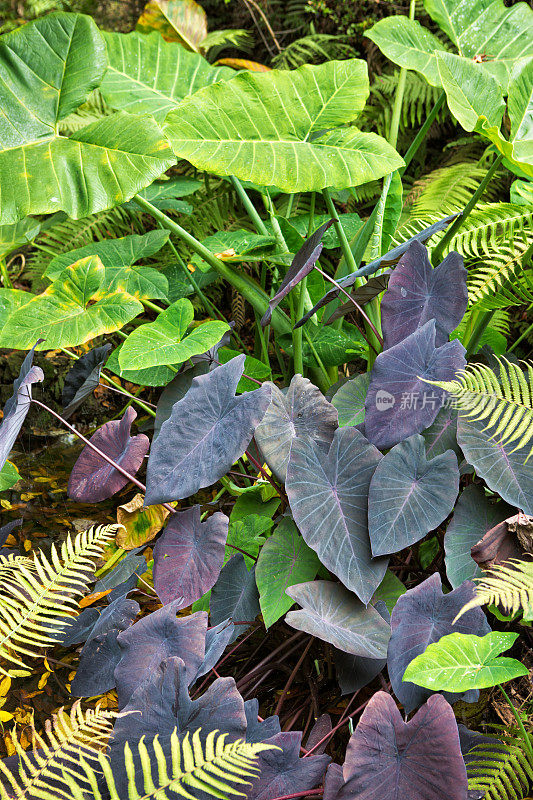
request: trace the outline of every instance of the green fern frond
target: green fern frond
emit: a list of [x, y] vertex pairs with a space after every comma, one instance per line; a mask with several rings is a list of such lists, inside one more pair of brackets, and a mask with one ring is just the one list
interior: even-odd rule
[[[42, 648], [56, 644], [55, 637], [61, 632], [67, 619], [79, 611], [78, 600], [83, 594], [95, 568], [93, 559], [99, 556], [103, 545], [114, 537], [117, 529], [116, 525], [94, 527], [67, 539], [58, 550], [53, 544], [49, 559], [41, 552], [35, 553], [28, 563], [20, 561], [14, 562], [0, 555], [0, 657], [23, 670], [27, 669], [20, 656], [37, 657]], [[0, 666], [0, 673], [11, 674]]]
[[[407, 204], [411, 204], [411, 216], [415, 217], [436, 213], [443, 216], [462, 210], [467, 204], [478, 187], [486, 172], [486, 168], [478, 167], [477, 162], [463, 161], [436, 169], [416, 181], [407, 199]], [[489, 185], [489, 190], [494, 192], [493, 187]]]
[[522, 609], [524, 621], [530, 620], [533, 615], [533, 562], [528, 562], [516, 559], [510, 559], [506, 562], [493, 565], [488, 573], [477, 579], [476, 594], [474, 598], [462, 608], [456, 618], [457, 620], [470, 609], [484, 605], [494, 605], [501, 606], [506, 614], [513, 615]]
[[[379, 75], [371, 85], [369, 102], [361, 116], [360, 125], [384, 135], [389, 131], [394, 107], [394, 100], [397, 92], [399, 71], [393, 73]], [[440, 93], [439, 88], [431, 86], [424, 78], [414, 71], [409, 71], [406, 75], [403, 103], [399, 129], [400, 134], [405, 131], [420, 126], [431, 111]], [[447, 111], [444, 107], [438, 114], [437, 121], [442, 121], [446, 115]]]
[[[200, 739], [200, 728], [190, 738], [188, 732], [181, 743], [175, 729], [171, 738], [171, 763], [170, 776], [164, 752], [156, 735], [151, 745], [155, 758], [155, 764], [151, 763], [150, 756], [143, 737], [137, 747], [143, 775], [143, 793], [138, 792], [135, 781], [135, 766], [130, 746], [126, 743], [124, 753], [126, 770], [129, 778], [128, 797], [120, 796], [117, 791], [111, 767], [106, 757], [101, 753], [99, 759], [110, 800], [164, 800], [179, 796], [195, 800], [194, 790], [199, 790], [222, 800], [231, 795], [246, 796], [231, 784], [243, 785], [249, 783], [248, 778], [256, 778], [259, 773], [256, 761], [259, 752], [271, 749], [279, 749], [272, 745], [261, 743], [248, 744], [240, 740], [226, 744], [227, 735], [214, 731], [208, 734], [204, 746]], [[81, 764], [96, 800], [102, 800], [98, 779], [92, 766], [82, 758]], [[73, 777], [66, 775], [73, 800], [85, 800], [84, 792]]]
[[533, 225], [533, 206], [522, 206], [509, 203], [499, 202], [488, 204], [481, 204], [469, 215], [450, 244], [450, 249], [456, 250], [466, 257], [475, 258], [483, 258], [492, 256], [494, 250], [498, 248], [501, 243], [521, 238], [525, 243]]
[[[490, 323], [482, 334], [478, 345], [478, 349], [486, 345], [490, 346], [497, 355], [507, 350], [507, 338], [510, 334], [510, 316], [508, 311], [500, 309], [494, 311]], [[457, 338], [464, 344], [466, 339], [471, 335], [472, 327], [472, 318], [477, 312], [477, 308], [471, 307], [466, 313], [461, 322], [451, 336], [451, 338]]]
[[342, 35], [315, 33], [311, 33], [292, 42], [279, 53], [272, 58], [272, 66], [278, 69], [293, 69], [307, 63], [321, 63], [329, 60], [351, 58], [357, 53], [352, 46], [346, 42], [346, 36]]
[[494, 250], [491, 256], [478, 265], [473, 265], [469, 271], [468, 285], [469, 301], [470, 305], [478, 303], [487, 310], [525, 304], [529, 306], [533, 301], [533, 271], [523, 269], [523, 257], [531, 241], [533, 243], [533, 233], [524, 240], [518, 238], [499, 245], [498, 249]]
[[[475, 421], [486, 421], [485, 431], [496, 426], [491, 438], [497, 437], [502, 446], [517, 443], [512, 452], [526, 446], [533, 438], [533, 364], [526, 363], [527, 380], [520, 366], [503, 358], [496, 358], [501, 372], [498, 378], [490, 367], [482, 364], [470, 364], [451, 381], [425, 381], [450, 393], [455, 400], [459, 412]], [[530, 458], [533, 451], [533, 445], [526, 460]]]
[[98, 89], [94, 89], [89, 95], [84, 103], [74, 112], [58, 123], [58, 132], [63, 135], [67, 136], [76, 132], [87, 125], [115, 112], [107, 105]]
[[485, 791], [485, 800], [521, 800], [529, 796], [528, 788], [533, 778], [533, 760], [527, 751], [523, 739], [518, 736], [510, 736], [503, 731], [500, 737], [494, 739], [494, 743], [485, 743], [478, 745], [469, 753], [467, 765], [468, 786], [470, 790], [480, 790]]
[[9, 787], [9, 795], [0, 781], [0, 798], [52, 797], [56, 800], [70, 800], [71, 792], [64, 778], [64, 773], [68, 774], [82, 789], [89, 790], [89, 783], [80, 762], [82, 758], [95, 769], [99, 767], [99, 751], [106, 745], [113, 728], [112, 720], [117, 715], [113, 712], [101, 710], [99, 706], [83, 711], [78, 700], [68, 714], [61, 708], [46, 725], [44, 737], [32, 728], [33, 752], [28, 754], [17, 739], [16, 728], [9, 734], [19, 760], [17, 776], [0, 761], [0, 777], [3, 775]]

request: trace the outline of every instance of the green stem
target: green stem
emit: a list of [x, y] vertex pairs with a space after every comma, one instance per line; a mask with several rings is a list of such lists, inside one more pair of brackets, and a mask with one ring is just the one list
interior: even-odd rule
[[258, 233], [268, 236], [270, 235], [264, 223], [241, 183], [235, 176], [230, 176], [230, 180], [235, 190], [247, 212], [254, 224]]
[[322, 192], [328, 211], [334, 222], [334, 225], [346, 265], [349, 267], [348, 272], [356, 271], [357, 267], [354, 257], [336, 208], [333, 203], [330, 193], [328, 189], [324, 189]]
[[529, 736], [526, 731], [521, 718], [517, 710], [507, 694], [500, 683], [498, 687], [502, 693], [505, 699], [509, 705], [511, 710], [520, 730], [523, 740], [529, 754], [533, 759], [533, 747]]
[[403, 174], [410, 164], [424, 140], [431, 126], [435, 120], [445, 101], [446, 97], [446, 93], [443, 91], [438, 98], [430, 113], [427, 117], [404, 157], [405, 166], [401, 167], [399, 170], [400, 175], [404, 175]]
[[433, 251], [432, 258], [432, 262], [435, 267], [442, 261], [443, 253], [446, 248], [468, 217], [485, 191], [489, 183], [493, 177], [504, 158], [503, 154], [499, 154], [489, 169], [460, 216], [455, 219]]
[[477, 351], [482, 336], [489, 324], [495, 311], [493, 310], [479, 310], [476, 314], [473, 320], [472, 328], [470, 334], [463, 343], [467, 350], [466, 357], [469, 358]]
[[[300, 373], [303, 377], [304, 373], [302, 341], [303, 333], [301, 327], [293, 331], [293, 342], [294, 364], [295, 373]], [[305, 308], [307, 277], [306, 275], [300, 283], [297, 308], [297, 319], [299, 319], [304, 315]], [[314, 217], [316, 201], [316, 193], [312, 191], [310, 199], [309, 221], [308, 225], [307, 236], [310, 236], [314, 227]], [[291, 195], [290, 202], [292, 208], [292, 201], [295, 195]]]
[[509, 353], [510, 352], [516, 348], [532, 331], [533, 333], [533, 323], [531, 323], [528, 327], [512, 345], [509, 349]]
[[295, 196], [295, 194], [294, 193], [289, 196], [289, 199], [285, 215], [286, 219], [289, 219], [291, 215]]
[[164, 309], [158, 306], [154, 303], [147, 299], [142, 299], [141, 301], [142, 303], [145, 307], [155, 311], [158, 314], [164, 311]]
[[0, 258], [0, 273], [4, 287], [12, 289], [14, 288], [9, 275], [6, 262], [4, 258]]

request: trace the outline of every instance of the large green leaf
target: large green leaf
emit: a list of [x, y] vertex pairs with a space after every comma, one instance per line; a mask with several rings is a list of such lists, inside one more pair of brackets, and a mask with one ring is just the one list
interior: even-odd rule
[[11, 225], [0, 225], [0, 258], [4, 257], [11, 252], [16, 249], [31, 242], [38, 234], [40, 230], [40, 222], [30, 217], [28, 217], [15, 224]]
[[231, 80], [206, 87], [181, 103], [166, 119], [165, 131], [177, 156], [188, 160], [197, 167], [222, 175], [232, 174], [260, 185], [275, 185], [284, 192], [317, 191], [327, 186], [342, 187], [358, 185], [380, 177], [400, 167], [403, 161], [393, 148], [379, 136], [343, 126], [353, 121], [364, 107], [368, 94], [368, 80], [366, 64], [358, 58], [314, 66], [306, 65], [294, 71], [273, 71], [266, 73], [240, 73]]
[[[243, 229], [239, 229], [231, 231], [220, 231], [204, 239], [201, 244], [222, 260], [232, 263], [248, 261], [261, 261], [265, 255], [274, 249], [276, 242], [274, 236], [259, 235]], [[190, 262], [197, 266], [203, 271], [207, 271], [210, 267], [198, 254], [194, 254]]]
[[179, 368], [179, 364], [172, 366], [164, 366], [135, 370], [125, 370], [120, 367], [119, 359], [122, 346], [118, 346], [111, 354], [106, 363], [106, 369], [121, 377], [128, 382], [142, 386], [151, 386], [156, 387], [165, 386], [175, 378]]
[[213, 67], [200, 54], [189, 52], [178, 44], [165, 42], [157, 32], [145, 35], [134, 32], [129, 34], [104, 33], [109, 61], [109, 65], [100, 89], [105, 101], [114, 108], [131, 112], [152, 114], [159, 122], [185, 98], [207, 85], [234, 77], [236, 72], [226, 67]]
[[405, 16], [388, 16], [376, 23], [365, 35], [372, 40], [386, 57], [402, 67], [420, 72], [432, 86], [440, 86], [440, 79], [436, 61], [435, 53], [446, 49], [438, 39], [418, 22], [410, 19]]
[[159, 32], [165, 40], [172, 42], [178, 42], [188, 50], [198, 51], [198, 47], [207, 35], [207, 15], [201, 6], [193, 0], [151, 0], [146, 6], [137, 23], [136, 29], [141, 33], [145, 34], [155, 30]]
[[31, 293], [15, 289], [1, 288], [0, 291], [0, 331], [2, 330], [10, 316], [19, 308], [29, 302], [34, 297]]
[[0, 38], [0, 106], [3, 110], [0, 125], [0, 223], [13, 224], [30, 214], [51, 213], [62, 209], [74, 218], [79, 218], [127, 200], [150, 183], [176, 161], [155, 120], [126, 115], [106, 117], [78, 131], [70, 139], [57, 134], [57, 123], [76, 109], [99, 83], [106, 65], [104, 42], [96, 26], [87, 16], [70, 14], [53, 14], [22, 27]]
[[194, 307], [188, 299], [180, 299], [160, 314], [154, 322], [145, 324], [135, 329], [122, 345], [119, 357], [119, 365], [126, 370], [134, 370], [182, 363], [193, 356], [203, 353], [216, 344], [229, 329], [228, 323], [217, 321], [205, 322], [186, 335], [186, 331], [194, 318]]
[[496, 78], [485, 71], [482, 66], [459, 56], [449, 53], [438, 53], [436, 58], [442, 85], [446, 92], [449, 109], [465, 130], [469, 131], [478, 130], [484, 120], [491, 126], [500, 127], [505, 107], [500, 87]]
[[120, 290], [109, 294], [104, 283], [105, 268], [97, 255], [78, 261], [62, 273], [60, 277], [41, 294], [36, 296], [10, 316], [0, 335], [0, 346], [26, 350], [33, 346], [39, 337], [46, 340], [35, 349], [40, 350], [79, 345], [100, 335], [118, 330], [144, 310], [139, 301]]
[[471, 634], [454, 633], [441, 637], [438, 642], [429, 645], [424, 652], [412, 660], [405, 671], [402, 679], [435, 691], [445, 691], [460, 692], [491, 687], [519, 677], [528, 675], [528, 668], [516, 659], [498, 656], [512, 646], [518, 637], [519, 633], [505, 633], [497, 631], [489, 633], [482, 637]]

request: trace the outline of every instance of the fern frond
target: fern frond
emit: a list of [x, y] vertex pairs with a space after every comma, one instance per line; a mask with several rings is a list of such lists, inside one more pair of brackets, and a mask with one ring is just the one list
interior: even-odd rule
[[[454, 397], [458, 411], [474, 421], [486, 421], [485, 431], [496, 426], [491, 438], [497, 437], [502, 446], [517, 443], [512, 452], [526, 446], [533, 438], [533, 364], [526, 363], [527, 379], [519, 365], [510, 362], [503, 357], [496, 358], [501, 372], [498, 378], [490, 367], [482, 364], [470, 364], [451, 381], [425, 381], [450, 393]], [[528, 456], [527, 461], [533, 452], [533, 445]]]
[[[259, 752], [270, 749], [279, 749], [272, 745], [261, 743], [246, 743], [240, 740], [226, 744], [227, 735], [214, 731], [207, 735], [204, 745], [200, 740], [200, 728], [189, 738], [188, 732], [181, 743], [175, 729], [171, 737], [171, 763], [170, 774], [165, 756], [157, 735], [151, 744], [151, 749], [155, 756], [155, 765], [152, 761], [143, 737], [137, 746], [142, 771], [143, 793], [138, 792], [135, 781], [135, 767], [131, 747], [126, 743], [124, 751], [125, 765], [129, 780], [127, 798], [118, 794], [109, 760], [102, 754], [98, 757], [110, 800], [164, 800], [179, 796], [195, 800], [194, 789], [224, 800], [229, 794], [245, 796], [231, 784], [241, 785], [248, 783], [248, 778], [256, 778], [259, 772], [256, 761]], [[96, 800], [102, 800], [97, 777], [91, 765], [81, 758], [81, 763]], [[73, 800], [85, 800], [82, 789], [72, 777], [66, 776]]]
[[533, 206], [522, 206], [509, 203], [500, 202], [488, 204], [480, 204], [466, 219], [451, 243], [450, 248], [458, 251], [466, 257], [475, 258], [484, 258], [492, 255], [493, 251], [498, 248], [501, 242], [507, 242], [520, 238], [526, 242], [533, 223]]
[[473, 265], [469, 271], [468, 285], [469, 301], [470, 305], [478, 303], [485, 309], [489, 310], [524, 304], [528, 305], [533, 302], [533, 271], [523, 269], [523, 257], [531, 241], [533, 243], [533, 234], [527, 236], [525, 240], [517, 239], [504, 243], [479, 265]]
[[[436, 169], [421, 178], [415, 182], [406, 202], [411, 205], [411, 216], [418, 217], [427, 214], [437, 213], [441, 216], [445, 216], [463, 209], [472, 197], [486, 173], [486, 168], [478, 167], [477, 162], [463, 161]], [[494, 191], [491, 185], [489, 191]]]
[[[424, 78], [414, 71], [409, 71], [406, 75], [403, 104], [399, 128], [400, 134], [407, 130], [421, 125], [431, 111], [439, 96], [439, 88], [431, 86]], [[393, 113], [394, 101], [397, 92], [399, 71], [389, 74], [378, 75], [370, 87], [370, 101], [360, 117], [366, 129], [370, 129], [384, 135], [388, 132]], [[437, 121], [442, 121], [447, 112], [444, 107], [438, 114]]]
[[528, 788], [533, 778], [533, 760], [527, 751], [523, 739], [518, 736], [510, 736], [502, 731], [502, 736], [490, 743], [479, 744], [469, 752], [467, 762], [468, 790], [480, 790], [485, 791], [485, 800], [521, 800], [528, 796]]
[[96, 121], [115, 112], [107, 105], [98, 89], [94, 89], [89, 95], [84, 103], [74, 112], [58, 123], [58, 132], [63, 135], [67, 136]]
[[[99, 556], [103, 545], [115, 536], [117, 525], [96, 526], [73, 537], [69, 536], [59, 549], [52, 545], [49, 559], [41, 552], [35, 553], [29, 563], [18, 561], [15, 570], [10, 560], [0, 556], [0, 566], [4, 569], [0, 575], [0, 657], [22, 669], [27, 669], [20, 656], [37, 657], [41, 648], [57, 643], [55, 637], [61, 632], [67, 619], [79, 611], [78, 598], [83, 595], [95, 568], [93, 559]], [[0, 666], [0, 672], [5, 675], [9, 673]]]
[[82, 758], [95, 769], [99, 767], [99, 751], [106, 745], [113, 728], [112, 721], [116, 713], [102, 710], [98, 707], [82, 711], [80, 701], [76, 701], [68, 715], [62, 707], [46, 725], [44, 737], [32, 727], [33, 752], [27, 753], [17, 739], [15, 728], [10, 734], [10, 739], [15, 749], [19, 762], [17, 776], [0, 760], [0, 778], [3, 774], [9, 786], [9, 795], [0, 782], [0, 798], [4, 800], [9, 797], [21, 798], [28, 797], [52, 797], [56, 800], [70, 800], [71, 793], [62, 773], [66, 773], [86, 791], [89, 787], [87, 776], [80, 763]]
[[342, 35], [315, 33], [311, 33], [292, 42], [272, 59], [272, 66], [278, 69], [293, 69], [307, 63], [321, 63], [329, 60], [351, 58], [357, 53], [352, 46], [346, 42], [346, 36]]
[[464, 613], [473, 608], [484, 605], [496, 605], [501, 606], [506, 614], [513, 615], [522, 610], [524, 620], [532, 619], [533, 611], [533, 562], [528, 562], [516, 559], [510, 559], [506, 562], [493, 565], [488, 573], [477, 579], [476, 596], [463, 607], [455, 619], [459, 619]]

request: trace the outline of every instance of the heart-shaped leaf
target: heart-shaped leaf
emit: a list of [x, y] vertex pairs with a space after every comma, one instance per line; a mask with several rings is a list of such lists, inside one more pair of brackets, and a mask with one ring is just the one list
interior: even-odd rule
[[439, 347], [447, 342], [450, 333], [458, 326], [466, 311], [468, 299], [465, 270], [462, 257], [457, 253], [451, 253], [434, 270], [429, 261], [427, 248], [419, 242], [414, 241], [393, 271], [381, 303], [383, 336], [385, 349], [396, 345], [431, 319], [435, 320], [436, 332], [435, 345]]
[[382, 456], [356, 428], [344, 427], [335, 432], [329, 452], [325, 452], [313, 442], [295, 438], [291, 449], [287, 477], [286, 489], [294, 519], [305, 541], [318, 555], [322, 563], [366, 604], [383, 578], [387, 565], [387, 559], [372, 559], [368, 527], [368, 492], [372, 476]]
[[[388, 672], [394, 692], [408, 713], [422, 704], [432, 693], [402, 679], [408, 665], [415, 657], [424, 652], [428, 645], [453, 632], [483, 635], [491, 631], [483, 612], [480, 608], [472, 609], [454, 624], [455, 617], [463, 607], [474, 595], [474, 583], [466, 582], [449, 594], [443, 594], [440, 575], [436, 573], [399, 598], [392, 612], [391, 621], [392, 632], [388, 650]], [[461, 698], [461, 693], [447, 694], [450, 703], [462, 698], [471, 702], [477, 698], [477, 693]]]
[[486, 424], [482, 421], [473, 421], [461, 415], [459, 417], [457, 439], [466, 459], [490, 488], [511, 505], [522, 510], [525, 514], [533, 515], [533, 472], [530, 464], [525, 463], [528, 456], [528, 446], [513, 450], [513, 445], [502, 446], [499, 437], [493, 436], [494, 427], [484, 430]]
[[[245, 229], [219, 231], [202, 240], [203, 246], [221, 260], [233, 263], [260, 261], [275, 248], [276, 241], [274, 236], [253, 233]], [[194, 254], [190, 262], [205, 272], [210, 268], [206, 261], [198, 254]]]
[[260, 612], [259, 599], [255, 575], [255, 569], [248, 571], [242, 553], [238, 554], [230, 559], [221, 571], [217, 581], [211, 590], [210, 609], [210, 620], [212, 625], [218, 625], [229, 617], [236, 627], [232, 640], [236, 638], [252, 623]]
[[27, 244], [35, 239], [39, 232], [41, 227], [39, 222], [31, 217], [28, 217], [13, 225], [0, 225], [0, 258], [3, 258], [14, 250]]
[[2, 331], [2, 346], [27, 350], [42, 332], [46, 331], [46, 343], [36, 349], [48, 349], [79, 345], [100, 335], [118, 330], [144, 310], [140, 301], [118, 290], [108, 294], [104, 281], [105, 270], [98, 256], [91, 256], [80, 260], [63, 272], [60, 277], [41, 294], [34, 297], [11, 316]]
[[448, 106], [451, 112], [465, 130], [470, 132], [475, 130], [482, 133], [483, 123], [500, 128], [505, 108], [501, 87], [495, 77], [491, 75], [480, 65], [455, 54], [446, 52], [440, 52], [435, 55], [441, 83], [446, 93]]
[[371, 378], [371, 373], [363, 373], [351, 379], [342, 385], [335, 394], [332, 399], [332, 405], [337, 409], [338, 413], [339, 427], [359, 425], [364, 422], [365, 416], [365, 400]]
[[126, 550], [131, 550], [145, 544], [153, 539], [161, 529], [170, 512], [161, 505], [144, 506], [144, 496], [138, 493], [128, 503], [121, 505], [117, 508], [117, 522], [121, 527], [117, 532], [115, 540], [118, 545]]
[[[356, 59], [329, 62], [318, 66], [307, 65], [291, 71], [276, 70], [266, 73], [241, 72], [230, 81], [209, 86], [185, 100], [165, 118], [165, 132], [177, 156], [188, 160], [197, 167], [222, 175], [232, 174], [260, 185], [275, 185], [284, 192], [317, 191], [327, 186], [343, 187], [358, 185], [382, 176], [400, 167], [403, 162], [394, 149], [381, 137], [342, 126], [354, 120], [363, 108], [368, 94], [366, 63]], [[219, 114], [219, 108], [232, 108], [232, 116]]]
[[369, 532], [373, 556], [385, 555], [397, 552], [420, 540], [441, 523], [453, 509], [459, 490], [459, 473], [456, 455], [450, 450], [428, 461], [426, 457], [424, 439], [419, 435], [414, 435], [391, 449], [378, 464], [370, 483], [368, 503]]
[[381, 449], [387, 449], [416, 433], [420, 433], [432, 423], [443, 404], [446, 394], [433, 391], [423, 379], [433, 380], [435, 375], [448, 375], [450, 380], [466, 363], [464, 356], [465, 349], [457, 339], [435, 349], [436, 320], [430, 320], [404, 340], [378, 355], [375, 362], [365, 404], [365, 431], [371, 442]]
[[341, 585], [328, 581], [316, 580], [290, 587], [286, 590], [290, 597], [302, 606], [302, 610], [288, 612], [285, 619], [288, 624], [330, 643], [343, 652], [355, 655], [374, 658], [385, 658], [390, 634], [390, 626], [372, 606], [365, 606], [350, 592]]
[[404, 674], [404, 679], [435, 691], [465, 691], [496, 686], [518, 677], [529, 675], [528, 668], [518, 660], [506, 657], [499, 657], [501, 653], [511, 648], [518, 637], [519, 633], [495, 631], [483, 636], [461, 633], [452, 633], [429, 645], [424, 652], [411, 661]]
[[271, 402], [263, 419], [256, 428], [254, 437], [262, 456], [279, 480], [285, 483], [287, 476], [287, 468], [291, 446], [296, 437], [316, 444], [326, 450], [330, 447], [337, 424], [337, 411], [324, 397], [318, 388], [307, 379], [298, 374], [292, 378], [289, 388], [284, 392], [273, 383], [269, 383], [272, 394]]
[[173, 406], [170, 418], [164, 422], [153, 445], [148, 464], [146, 504], [151, 504], [180, 499], [195, 494], [199, 489], [212, 484], [226, 473], [237, 458], [242, 455], [253, 435], [256, 427], [264, 416], [270, 401], [270, 387], [264, 386], [254, 391], [235, 397], [235, 391], [244, 368], [244, 354], [206, 374], [194, 378], [187, 395]]
[[374, 42], [382, 53], [395, 63], [410, 69], [420, 72], [432, 86], [440, 86], [440, 79], [435, 56], [436, 52], [445, 50], [444, 46], [439, 39], [417, 21], [410, 19], [406, 16], [388, 16], [375, 24], [364, 34]]
[[261, 610], [266, 629], [275, 623], [294, 603], [285, 590], [296, 582], [301, 583], [314, 579], [320, 567], [320, 562], [314, 552], [305, 543], [294, 523], [290, 518], [283, 518], [275, 530], [262, 547], [257, 561], [256, 574], [257, 585], [259, 592]]
[[433, 423], [423, 431], [426, 447], [426, 454], [428, 458], [433, 458], [449, 450], [453, 450], [458, 457], [462, 454], [457, 442], [457, 423], [458, 415], [456, 410], [450, 405], [446, 405], [440, 409]]
[[467, 792], [467, 774], [460, 747], [457, 725], [452, 708], [442, 696], [431, 697], [409, 722], [404, 722], [393, 698], [385, 692], [378, 692], [371, 698], [349, 742], [343, 769], [344, 784], [337, 795], [338, 800], [396, 800], [403, 797], [413, 800], [465, 800]]
[[506, 504], [501, 502], [495, 503], [490, 501], [482, 487], [472, 483], [464, 489], [459, 498], [452, 518], [446, 530], [444, 540], [446, 571], [447, 578], [453, 588], [457, 588], [466, 580], [470, 580], [481, 575], [481, 571], [471, 555], [471, 550], [497, 523], [501, 522], [512, 514], [512, 508]]
[[[333, 653], [336, 675], [342, 695], [355, 693], [367, 685], [382, 672], [386, 665], [386, 658], [381, 659], [367, 658], [360, 656], [356, 656], [334, 649]], [[375, 602], [375, 608], [385, 621], [390, 624], [390, 614], [384, 601]]]
[[310, 790], [320, 783], [331, 758], [327, 755], [314, 755], [304, 758], [300, 758], [300, 749], [302, 737], [302, 732], [280, 732], [267, 741], [268, 743], [280, 748], [282, 752], [278, 750], [269, 750], [260, 754], [258, 762], [260, 773], [258, 777], [252, 780], [252, 786], [247, 792], [247, 800], [269, 800], [273, 797], [281, 797]]
[[[68, 496], [78, 502], [95, 503], [107, 499], [115, 494], [128, 483], [128, 478], [118, 471], [86, 444], [74, 466], [68, 482]], [[89, 441], [133, 476], [141, 466], [150, 446], [149, 438], [143, 434], [130, 437], [131, 426], [138, 414], [130, 405], [120, 421], [111, 421], [106, 423], [93, 434]]]
[[197, 51], [198, 47], [207, 36], [208, 27], [206, 14], [202, 7], [194, 0], [151, 0], [146, 5], [136, 25], [136, 30], [144, 34], [157, 30], [166, 41], [175, 41], [188, 50]]
[[155, 546], [153, 574], [155, 590], [164, 604], [176, 601], [179, 609], [187, 607], [212, 588], [218, 577], [223, 564], [225, 543], [227, 538], [229, 521], [225, 514], [218, 512], [210, 516], [205, 522], [201, 522], [201, 507], [197, 505], [173, 515]]
[[30, 407], [31, 399], [31, 387], [33, 383], [44, 381], [44, 374], [41, 368], [33, 365], [33, 360], [35, 348], [43, 340], [39, 340], [25, 357], [18, 376], [13, 385], [14, 392], [4, 405], [2, 420], [0, 427], [0, 469], [3, 468], [20, 431]]
[[125, 370], [133, 370], [152, 367], [179, 364], [196, 355], [203, 353], [218, 342], [229, 328], [226, 322], [211, 321], [201, 324], [186, 335], [187, 330], [194, 318], [194, 309], [192, 303], [184, 298], [177, 301], [158, 315], [155, 321], [137, 327], [122, 344], [119, 357], [119, 365]]
[[112, 344], [106, 344], [101, 347], [94, 348], [79, 358], [66, 375], [62, 394], [63, 416], [66, 420], [98, 386], [102, 369]]

